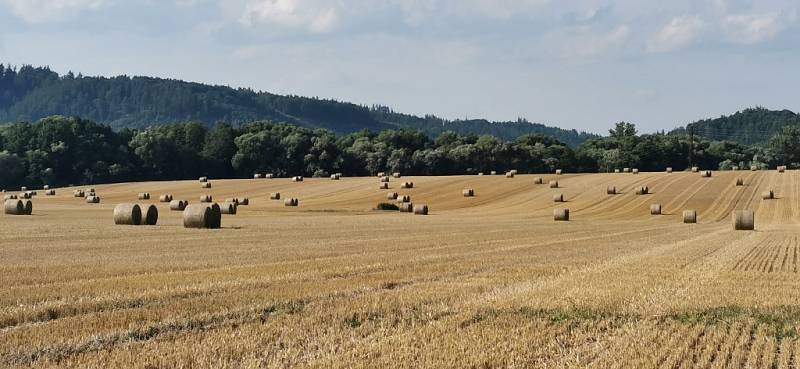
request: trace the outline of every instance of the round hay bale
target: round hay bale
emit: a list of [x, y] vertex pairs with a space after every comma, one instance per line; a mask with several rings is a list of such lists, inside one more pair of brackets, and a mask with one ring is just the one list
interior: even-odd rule
[[240, 199], [238, 205], [243, 206], [249, 206], [249, 198], [245, 198], [247, 197]]
[[14, 194], [10, 194], [8, 195], [4, 195], [4, 201], [7, 200], [14, 200], [18, 199], [18, 195]]
[[270, 196], [270, 200], [280, 200], [281, 198], [281, 194], [279, 193], [271, 193]]
[[386, 173], [384, 172], [378, 172], [377, 175], [379, 177], [385, 177], [386, 175]]
[[569, 221], [569, 209], [563, 208], [558, 208], [554, 209], [554, 221]]
[[555, 194], [553, 197], [553, 202], [564, 202], [564, 198], [563, 194]]
[[237, 212], [237, 204], [234, 202], [223, 202], [219, 204], [220, 208], [222, 214], [231, 215], [235, 215]]
[[607, 194], [610, 195], [616, 195], [617, 193], [616, 187], [614, 186], [608, 186], [607, 189]]
[[340, 176], [336, 174], [332, 174], [330, 177], [331, 180], [339, 180], [340, 178]]
[[113, 211], [113, 217], [115, 225], [138, 225], [142, 224], [142, 212], [140, 206], [136, 204], [118, 204]]
[[477, 174], [478, 176], [482, 176], [485, 174], [482, 172], [478, 172]]
[[159, 201], [165, 203], [171, 202], [173, 199], [173, 195], [169, 194], [164, 194], [159, 197]]
[[31, 198], [31, 194], [28, 192], [24, 192], [20, 194], [19, 193], [19, 198], [22, 199], [29, 199]]
[[85, 197], [85, 192], [82, 190], [76, 190], [73, 192], [73, 196], [77, 198], [81, 198]]
[[671, 167], [667, 167], [666, 169], [666, 173], [671, 173], [673, 172], [673, 168]]
[[557, 180], [551, 180], [549, 183], [549, 187], [552, 188], [558, 188], [559, 186], [559, 184]]
[[213, 214], [211, 207], [206, 204], [193, 204], [185, 207], [183, 214], [183, 224], [185, 228], [211, 228]]
[[753, 210], [734, 210], [732, 213], [732, 219], [734, 230], [754, 230], [755, 223], [754, 222], [755, 218], [755, 214]]
[[389, 183], [385, 182], [381, 182], [379, 188], [380, 189], [389, 189]]
[[515, 175], [518, 174], [518, 170], [514, 169], [510, 170], [509, 172]]
[[295, 207], [299, 206], [299, 200], [296, 198], [288, 198], [284, 201], [284, 205], [288, 207]]
[[632, 170], [632, 174], [639, 174], [639, 170], [637, 168], [633, 168]]
[[414, 186], [413, 182], [404, 182], [401, 186], [402, 189], [412, 189]]
[[255, 173], [253, 176], [254, 179], [259, 179], [263, 178], [263, 175], [259, 173]]
[[159, 215], [158, 210], [156, 206], [151, 204], [152, 205], [146, 205], [146, 211], [144, 211], [144, 217], [142, 220], [142, 225], [146, 225], [155, 226], [157, 223]]
[[618, 173], [622, 171], [618, 169], [614, 169], [614, 173]]
[[474, 197], [474, 189], [473, 189], [469, 188], [471, 189], [466, 189], [462, 190], [462, 196], [465, 197]]
[[494, 171], [494, 170], [490, 172], [490, 175], [497, 175], [497, 171]]
[[87, 192], [86, 194], [86, 198], [87, 197], [97, 196], [98, 195], [94, 192]]
[[631, 169], [627, 167], [626, 167], [624, 168], [623, 168], [622, 172], [625, 173], [630, 173]]
[[691, 168], [691, 172], [695, 173], [699, 172], [699, 167], [694, 166], [692, 167]]
[[403, 203], [409, 203], [411, 202], [411, 198], [410, 195], [400, 195], [399, 197], [398, 195], [397, 201]]
[[199, 182], [206, 182], [208, 181], [208, 177], [204, 176], [203, 177], [199, 177]]
[[770, 200], [775, 198], [773, 189], [762, 193], [762, 199], [765, 200]]
[[786, 166], [779, 166], [778, 165], [777, 170], [779, 173], [784, 173], [786, 169]]
[[23, 191], [27, 191], [27, 187], [26, 186], [22, 186], [20, 189], [20, 191], [25, 192]]
[[514, 178], [515, 174], [511, 172], [507, 172], [506, 174], [506, 178]]
[[661, 204], [651, 204], [650, 209], [650, 214], [653, 215], [661, 215], [662, 213], [662, 209]]
[[181, 211], [185, 210], [186, 206], [188, 205], [188, 201], [178, 200], [173, 200], [169, 202], [170, 210], [175, 211]]
[[272, 179], [274, 176], [275, 175], [271, 173], [267, 173], [264, 177], [267, 179]]
[[24, 213], [26, 215], [32, 215], [33, 204], [32, 201], [28, 200], [24, 201], [23, 200], [24, 208], [25, 208]]
[[757, 171], [759, 170], [758, 166], [754, 165], [751, 165], [750, 170], [753, 171]]
[[428, 206], [425, 204], [422, 204], [418, 205], [414, 205], [413, 207], [413, 211], [414, 215], [428, 215], [428, 210], [429, 212]]
[[49, 190], [50, 188], [50, 186], [48, 185], [44, 185], [43, 188], [43, 190]]
[[737, 171], [741, 169], [737, 166], [732, 166], [731, 169], [733, 171]]
[[202, 195], [199, 197], [199, 201], [202, 203], [209, 203], [213, 202], [213, 197], [210, 195]]
[[303, 182], [304, 178], [301, 176], [296, 176], [294, 177], [293, 177], [292, 181], [295, 182]]
[[380, 177], [380, 182], [382, 183], [386, 183], [390, 182], [390, 177], [388, 176], [384, 176]]
[[562, 169], [556, 169], [555, 172], [556, 175], [562, 175], [563, 172]]
[[689, 224], [693, 224], [697, 222], [697, 211], [695, 210], [684, 210], [683, 213], [683, 223]]
[[8, 215], [26, 215], [25, 205], [22, 200], [16, 199], [9, 199], [4, 201], [4, 213]]
[[150, 194], [148, 193], [139, 193], [138, 196], [138, 200], [149, 200], [150, 198]]
[[93, 196], [87, 196], [86, 198], [86, 202], [91, 204], [95, 204], [100, 203], [100, 197], [95, 195], [91, 195]]
[[49, 189], [45, 191], [45, 195], [48, 196], [55, 196], [56, 194], [56, 193], [55, 189]]
[[742, 178], [737, 178], [736, 182], [736, 186], [743, 186], [744, 184], [744, 182]]
[[401, 173], [397, 172], [396, 172], [392, 174], [392, 177], [397, 178], [401, 178]]
[[410, 213], [414, 211], [414, 207], [412, 203], [410, 202], [405, 202], [400, 204], [399, 209], [400, 212]]
[[205, 182], [201, 184], [201, 188], [206, 189], [210, 188], [212, 187], [211, 182]]
[[389, 200], [396, 200], [398, 197], [398, 193], [396, 192], [389, 192], [386, 197], [388, 201]]
[[649, 193], [649, 188], [646, 186], [640, 186], [639, 188], [638, 186], [635, 192], [636, 195], [645, 195]]
[[535, 177], [534, 180], [534, 184], [543, 184], [543, 178], [541, 177]]
[[701, 177], [706, 178], [710, 178], [712, 176], [712, 172], [709, 170], [705, 170], [701, 172]]

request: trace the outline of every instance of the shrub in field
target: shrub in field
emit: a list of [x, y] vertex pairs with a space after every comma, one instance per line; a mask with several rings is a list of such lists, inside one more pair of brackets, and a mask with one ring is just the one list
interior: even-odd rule
[[389, 211], [398, 211], [399, 207], [395, 204], [382, 202], [377, 205], [376, 210]]

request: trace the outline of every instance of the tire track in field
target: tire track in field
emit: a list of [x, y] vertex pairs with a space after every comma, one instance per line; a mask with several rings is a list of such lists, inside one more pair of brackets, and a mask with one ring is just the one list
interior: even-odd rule
[[[618, 204], [616, 203], [608, 203], [604, 206], [594, 208], [589, 214], [593, 215], [598, 214], [597, 219], [613, 219], [629, 215], [631, 211], [633, 211], [649, 201], [651, 196], [656, 195], [653, 193], [646, 195], [635, 195], [632, 187], [625, 194], [613, 196], [619, 197], [619, 201], [623, 204], [619, 206], [613, 206]], [[653, 187], [660, 189], [661, 187], [668, 188], [674, 184], [674, 183], [687, 178], [682, 178], [682, 176], [679, 175], [675, 176], [670, 176], [665, 182], [667, 183], [658, 182], [656, 183], [657, 187]], [[638, 183], [639, 183], [651, 180], [650, 177]], [[609, 210], [607, 215], [605, 210]]]
[[[730, 216], [730, 213], [737, 208], [740, 203], [744, 200], [749, 188], [742, 186], [736, 186], [735, 179], [730, 186], [725, 190], [714, 204], [711, 211], [708, 211], [717, 222], [721, 221]], [[734, 193], [731, 201], [725, 201], [724, 199], [729, 198], [728, 193], [733, 191]], [[753, 176], [752, 174], [747, 179], [748, 183]], [[718, 214], [714, 217], [715, 212]], [[715, 209], [721, 209], [718, 211]]]
[[[579, 212], [584, 215], [592, 215], [597, 214], [606, 209], [613, 207], [619, 203], [624, 203], [627, 197], [625, 195], [634, 191], [635, 187], [639, 186], [643, 183], [648, 181], [652, 177], [647, 176], [636, 178], [632, 183], [627, 183], [617, 188], [619, 191], [614, 195], [609, 195], [607, 194], [599, 200], [595, 201], [575, 210], [576, 213]], [[606, 183], [606, 187], [614, 184]]]

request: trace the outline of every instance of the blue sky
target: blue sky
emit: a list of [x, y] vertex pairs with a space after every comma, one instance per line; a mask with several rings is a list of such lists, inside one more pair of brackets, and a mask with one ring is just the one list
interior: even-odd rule
[[619, 120], [635, 122], [643, 132], [669, 129], [700, 118], [715, 117], [753, 106], [800, 111], [800, 2], [785, 0], [749, 1], [745, 0], [671, 1], [625, 0], [185, 0], [0, 0], [0, 63], [46, 65], [61, 73], [70, 70], [88, 75], [149, 75], [263, 90], [277, 93], [332, 98], [363, 104], [384, 104], [406, 113], [433, 114], [447, 118], [528, 119], [535, 122], [602, 133]]

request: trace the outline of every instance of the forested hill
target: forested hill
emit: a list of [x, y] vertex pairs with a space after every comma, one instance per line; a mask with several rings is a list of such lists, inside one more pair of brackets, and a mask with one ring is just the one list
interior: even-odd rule
[[110, 125], [114, 128], [140, 128], [169, 123], [191, 121], [201, 122], [210, 126], [221, 120], [238, 126], [251, 121], [268, 120], [285, 122], [312, 128], [326, 128], [338, 134], [344, 134], [366, 129], [374, 131], [412, 127], [434, 136], [443, 131], [450, 130], [463, 134], [491, 134], [510, 141], [524, 134], [538, 133], [550, 136], [574, 147], [595, 135], [530, 123], [524, 120], [512, 122], [489, 122], [485, 120], [448, 121], [432, 116], [421, 117], [397, 113], [386, 107], [367, 107], [338, 101], [294, 96], [284, 96], [247, 89], [208, 85], [177, 80], [145, 77], [87, 77], [70, 73], [61, 76], [47, 68], [27, 66], [16, 68], [0, 65], [0, 122], [34, 121], [52, 115], [77, 116]]
[[[770, 110], [759, 107], [741, 111], [729, 116], [722, 116], [718, 118], [702, 120], [686, 125], [693, 127], [695, 134], [713, 140], [728, 140], [747, 145], [766, 143], [774, 134], [778, 133], [786, 126], [800, 126], [800, 115], [788, 110]], [[683, 127], [673, 131], [677, 133], [687, 133], [687, 128]]]

